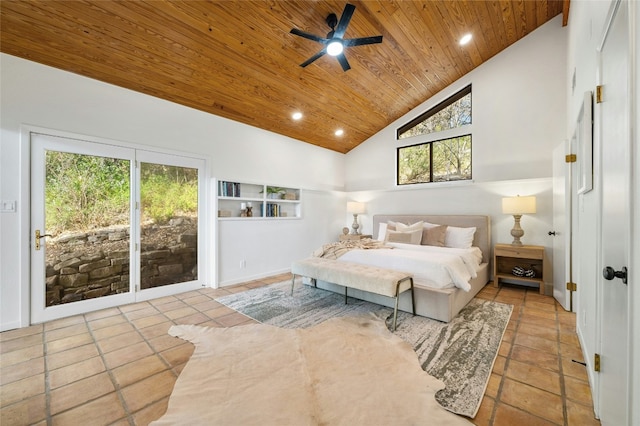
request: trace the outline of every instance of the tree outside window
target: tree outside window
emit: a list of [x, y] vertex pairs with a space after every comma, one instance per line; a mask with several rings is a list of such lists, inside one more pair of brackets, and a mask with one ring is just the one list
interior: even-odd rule
[[417, 138], [421, 136], [453, 129], [458, 129], [460, 134], [450, 138], [415, 144], [398, 148], [397, 157], [397, 185], [464, 180], [470, 180], [472, 167], [471, 160], [471, 134], [465, 131], [465, 126], [471, 125], [471, 85], [462, 90], [415, 119], [398, 129], [398, 139]]

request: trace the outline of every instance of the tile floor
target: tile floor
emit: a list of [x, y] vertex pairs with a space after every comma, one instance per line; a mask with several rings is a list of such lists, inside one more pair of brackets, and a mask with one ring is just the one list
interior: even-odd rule
[[[172, 324], [197, 324], [216, 327], [229, 327], [253, 321], [216, 302], [213, 298], [288, 279], [290, 275], [286, 274], [222, 289], [205, 289], [67, 318], [16, 330], [0, 333], [0, 425], [145, 425], [163, 415], [175, 381], [193, 351], [193, 344], [168, 336], [167, 331]], [[573, 361], [583, 361], [575, 329], [575, 314], [565, 312], [551, 297], [538, 295], [537, 289], [504, 286], [498, 290], [489, 283], [476, 297], [513, 304], [514, 310], [480, 409], [473, 422], [478, 425], [598, 425], [593, 416], [590, 392], [584, 366]]]

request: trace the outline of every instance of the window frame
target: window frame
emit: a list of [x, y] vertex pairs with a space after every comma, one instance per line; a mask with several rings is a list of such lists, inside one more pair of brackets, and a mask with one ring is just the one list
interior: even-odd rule
[[[473, 111], [473, 105], [472, 84], [469, 84], [464, 87], [418, 116], [398, 128], [396, 132], [396, 139], [395, 186], [404, 188], [417, 185], [450, 184], [469, 183], [473, 181], [473, 114], [471, 113], [470, 123], [458, 127], [447, 129], [437, 132], [426, 133], [421, 135], [412, 136], [400, 139], [400, 135], [410, 129], [451, 105], [465, 96], [471, 94], [471, 111]], [[471, 170], [469, 179], [442, 181], [433, 182], [433, 144], [435, 143], [465, 136], [469, 136], [471, 140], [470, 165]], [[404, 183], [400, 183], [400, 150], [403, 148], [409, 148], [421, 145], [429, 145], [429, 182]]]
[[[433, 165], [433, 150], [434, 144], [457, 138], [466, 137], [470, 137], [471, 147], [471, 151], [470, 155], [473, 159], [473, 136], [471, 132], [443, 138], [426, 142], [421, 142], [409, 145], [400, 146], [396, 147], [396, 186], [405, 187], [413, 185], [432, 184], [439, 184], [455, 182], [470, 182], [473, 178], [473, 163], [471, 160], [470, 168], [471, 166], [471, 171], [469, 179], [452, 180], [442, 181], [434, 181], [433, 178], [434, 174]], [[423, 145], [429, 145], [429, 181], [410, 183], [399, 183], [400, 159], [400, 149], [409, 148]]]

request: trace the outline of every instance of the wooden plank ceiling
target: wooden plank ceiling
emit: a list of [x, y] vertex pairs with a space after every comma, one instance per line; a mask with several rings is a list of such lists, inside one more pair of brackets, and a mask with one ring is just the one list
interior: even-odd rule
[[[324, 19], [331, 13], [341, 16], [346, 1], [229, 1], [175, 1], [1, 0], [0, 5], [0, 48], [3, 52], [160, 98], [267, 130], [342, 153], [346, 153], [445, 87], [563, 11], [566, 23], [568, 0], [460, 0], [453, 1], [351, 0], [356, 9], [344, 38], [383, 35], [383, 43], [346, 48], [345, 54], [352, 68], [344, 73], [337, 60], [326, 55], [304, 69], [298, 65], [322, 49], [320, 44], [288, 33], [293, 27], [323, 37], [330, 30]], [[474, 36], [467, 46], [460, 46], [457, 41], [468, 32]], [[298, 122], [291, 119], [294, 110], [305, 115]], [[345, 130], [342, 136], [334, 135], [336, 128]]]

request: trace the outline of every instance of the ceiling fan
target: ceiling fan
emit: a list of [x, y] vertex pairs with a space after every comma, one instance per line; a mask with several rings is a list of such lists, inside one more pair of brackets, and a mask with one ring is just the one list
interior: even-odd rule
[[310, 40], [318, 42], [324, 45], [323, 49], [307, 60], [299, 65], [303, 68], [310, 64], [324, 55], [328, 54], [335, 57], [341, 65], [343, 70], [347, 71], [351, 68], [344, 54], [344, 48], [362, 45], [381, 43], [383, 36], [375, 36], [347, 39], [343, 38], [345, 32], [355, 10], [355, 6], [347, 3], [338, 22], [336, 14], [332, 13], [327, 16], [326, 21], [331, 30], [325, 38], [320, 37], [294, 28], [289, 32], [291, 33]]

